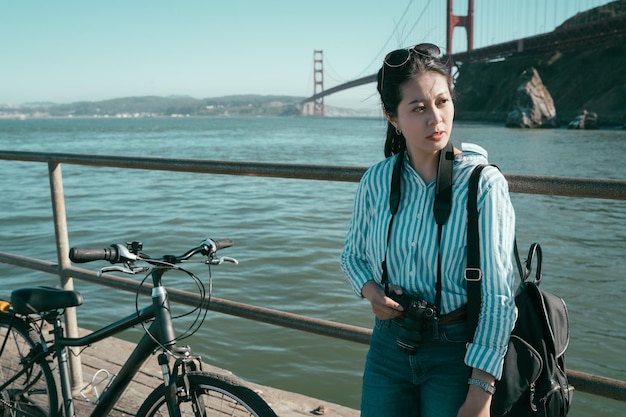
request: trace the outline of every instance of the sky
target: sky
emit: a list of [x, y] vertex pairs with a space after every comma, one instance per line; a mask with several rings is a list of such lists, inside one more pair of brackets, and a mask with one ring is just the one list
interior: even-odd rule
[[[0, 104], [23, 104], [35, 102], [68, 103], [78, 101], [96, 101], [122, 97], [186, 95], [197, 98], [204, 98], [243, 94], [310, 96], [314, 93], [314, 50], [323, 50], [324, 88], [376, 73], [387, 51], [423, 42], [446, 46], [446, 0], [102, 0], [0, 0]], [[549, 31], [577, 12], [610, 2], [598, 0], [475, 0], [475, 48]], [[376, 107], [375, 87], [370, 84], [325, 97], [326, 104], [347, 107]], [[466, 50], [464, 29], [456, 28], [452, 50]], [[455, 14], [467, 14], [466, 0], [455, 0]]]

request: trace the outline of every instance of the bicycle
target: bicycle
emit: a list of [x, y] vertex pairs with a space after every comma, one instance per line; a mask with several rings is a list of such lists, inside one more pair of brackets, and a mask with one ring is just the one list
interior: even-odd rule
[[[66, 308], [80, 306], [84, 301], [79, 292], [43, 286], [17, 289], [12, 292], [9, 312], [0, 312], [0, 416], [73, 417], [75, 412], [68, 366], [68, 348], [87, 346], [140, 324], [144, 327], [145, 333], [115, 377], [110, 380], [97, 400], [90, 417], [107, 416], [149, 356], [158, 352], [157, 359], [163, 374], [163, 383], [147, 397], [137, 412], [138, 417], [168, 415], [172, 417], [193, 416], [240, 416], [277, 417], [272, 409], [258, 394], [231, 378], [203, 371], [200, 358], [193, 355], [190, 346], [179, 346], [166, 290], [162, 283], [162, 277], [167, 271], [180, 270], [198, 280], [193, 274], [177, 265], [187, 262], [195, 255], [201, 254], [205, 257], [200, 261], [209, 267], [226, 262], [238, 263], [234, 258], [216, 256], [217, 251], [233, 245], [230, 239], [215, 240], [208, 239], [179, 256], [169, 255], [154, 259], [142, 252], [142, 244], [138, 242], [112, 245], [103, 249], [71, 248], [70, 258], [75, 264], [101, 260], [109, 261], [113, 265], [101, 268], [99, 272], [120, 272], [130, 274], [146, 273], [145, 279], [152, 278], [152, 304], [140, 309], [136, 305], [136, 312], [77, 339], [65, 337], [61, 321]], [[205, 316], [198, 316], [194, 322], [195, 329], [199, 328]], [[51, 340], [46, 340], [44, 327], [51, 327]], [[55, 356], [58, 371], [53, 373]], [[58, 372], [60, 393], [55, 378]]]

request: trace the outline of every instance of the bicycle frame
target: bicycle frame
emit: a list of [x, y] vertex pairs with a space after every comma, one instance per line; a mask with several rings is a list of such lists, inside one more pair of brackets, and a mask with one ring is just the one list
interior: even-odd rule
[[[152, 305], [144, 308], [115, 322], [79, 338], [68, 338], [64, 336], [59, 314], [56, 319], [53, 332], [54, 336], [53, 349], [57, 354], [64, 411], [65, 417], [75, 417], [75, 410], [72, 397], [67, 348], [74, 347], [85, 347], [151, 319], [155, 319], [150, 325], [147, 333], [143, 335], [133, 351], [121, 368], [118, 373], [99, 398], [89, 417], [103, 417], [108, 415], [136, 374], [144, 363], [160, 345], [170, 349], [175, 348], [175, 333], [170, 312], [166, 289], [160, 285], [161, 278], [166, 270], [156, 269], [151, 272], [155, 285], [152, 291]], [[167, 391], [167, 401], [171, 417], [179, 417], [179, 411], [176, 405], [176, 381], [170, 379], [170, 369], [166, 355], [162, 354], [158, 359], [163, 371], [164, 384], [175, 387]], [[45, 347], [32, 357], [32, 361], [41, 360], [50, 353]]]
[[[154, 307], [148, 307], [141, 310], [138, 315], [130, 315], [112, 324], [80, 338], [69, 338], [55, 336], [55, 349], [57, 353], [62, 394], [64, 400], [65, 416], [73, 417], [75, 413], [72, 397], [69, 373], [69, 364], [67, 358], [67, 348], [87, 346], [123, 331], [154, 317]], [[113, 407], [134, 376], [157, 346], [156, 342], [148, 335], [144, 335], [124, 364], [117, 375], [100, 397], [95, 407], [90, 415], [94, 417], [107, 415]], [[156, 321], [150, 327], [150, 331], [155, 331]], [[60, 327], [55, 326], [55, 331], [63, 332]]]

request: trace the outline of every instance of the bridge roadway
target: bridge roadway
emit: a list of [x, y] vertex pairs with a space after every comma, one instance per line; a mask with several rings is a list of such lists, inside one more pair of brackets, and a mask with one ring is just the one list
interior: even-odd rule
[[[325, 415], [335, 417], [359, 417], [359, 411], [336, 404], [302, 395], [252, 383], [241, 380], [228, 371], [203, 363], [203, 370], [227, 376], [254, 390], [265, 400], [280, 417], [298, 417], [316, 415]], [[91, 380], [94, 374], [101, 369], [105, 369], [112, 375], [116, 374], [135, 346], [133, 343], [111, 337], [103, 340], [87, 348], [81, 353], [83, 373], [83, 379], [86, 385]], [[146, 397], [162, 382], [160, 378], [161, 370], [155, 357], [148, 359], [109, 415], [113, 417], [123, 417], [134, 416]], [[93, 407], [79, 392], [74, 395], [76, 412], [77, 416], [85, 416], [89, 415]], [[85, 391], [84, 396], [95, 402], [93, 393]], [[84, 336], [88, 331], [79, 328], [79, 333]], [[100, 393], [103, 387], [99, 387]]]
[[[453, 54], [452, 59], [456, 65], [466, 62], [484, 61], [504, 59], [518, 55], [550, 52], [555, 51], [572, 50], [578, 48], [594, 48], [600, 45], [626, 38], [626, 12], [614, 17], [568, 27], [560, 28], [548, 33], [519, 39], [459, 53]], [[372, 74], [325, 90], [301, 101], [301, 105], [341, 91], [370, 83], [376, 82], [376, 74]]]

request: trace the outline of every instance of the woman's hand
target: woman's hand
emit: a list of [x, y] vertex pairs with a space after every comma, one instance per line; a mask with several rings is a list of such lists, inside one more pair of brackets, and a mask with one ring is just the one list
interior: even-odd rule
[[[370, 303], [372, 307], [372, 310], [377, 317], [382, 320], [389, 320], [401, 316], [403, 311], [402, 306], [392, 299], [386, 296], [383, 290], [375, 281], [371, 280], [366, 282], [361, 291], [361, 293]], [[396, 294], [400, 295], [403, 293], [401, 287], [391, 285], [390, 290]]]

